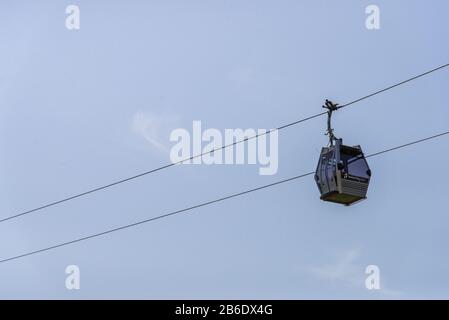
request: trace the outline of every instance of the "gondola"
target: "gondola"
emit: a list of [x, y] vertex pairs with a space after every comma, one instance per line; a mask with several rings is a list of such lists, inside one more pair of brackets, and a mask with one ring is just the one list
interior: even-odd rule
[[329, 135], [329, 145], [322, 148], [315, 175], [315, 180], [321, 195], [320, 200], [342, 204], [348, 206], [365, 199], [366, 197], [371, 176], [371, 171], [360, 146], [348, 146], [343, 144], [343, 139], [335, 137], [331, 125], [331, 120], [332, 112], [338, 110], [338, 105], [327, 100], [323, 107], [328, 109], [328, 126], [327, 135]]

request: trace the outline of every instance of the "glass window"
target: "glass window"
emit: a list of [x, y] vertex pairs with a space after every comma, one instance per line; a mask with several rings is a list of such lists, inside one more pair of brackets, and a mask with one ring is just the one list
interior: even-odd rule
[[351, 159], [347, 161], [348, 174], [354, 176], [366, 179], [369, 179], [368, 170], [369, 169], [364, 157], [360, 156]]
[[352, 176], [361, 178], [365, 179], [369, 179], [370, 177], [368, 173], [369, 168], [367, 163], [362, 153], [356, 154], [349, 154], [342, 152], [340, 157], [343, 162], [344, 166], [344, 172]]
[[332, 150], [333, 151], [329, 151], [328, 156], [326, 163], [327, 167], [327, 177], [328, 181], [332, 180], [335, 174], [335, 162], [334, 151]]

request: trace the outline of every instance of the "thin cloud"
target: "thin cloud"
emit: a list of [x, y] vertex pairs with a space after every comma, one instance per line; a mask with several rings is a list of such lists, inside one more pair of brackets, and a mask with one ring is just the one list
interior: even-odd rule
[[176, 126], [178, 118], [177, 116], [162, 115], [158, 115], [148, 112], [138, 111], [133, 115], [131, 128], [133, 133], [142, 138], [148, 143], [153, 150], [164, 153], [169, 153], [169, 137], [170, 133]]
[[359, 250], [353, 249], [354, 250], [349, 250], [338, 255], [336, 261], [330, 264], [319, 266], [314, 266], [309, 268], [310, 273], [320, 279], [333, 282], [340, 281], [347, 282], [354, 286], [359, 286], [363, 285], [364, 281], [364, 273], [359, 271], [364, 269], [358, 266], [354, 262], [359, 256]]
[[[335, 261], [329, 264], [318, 266], [313, 266], [308, 268], [308, 272], [317, 278], [324, 281], [342, 284], [362, 289], [365, 289], [365, 281], [367, 276], [364, 271], [366, 267], [357, 262], [360, 256], [360, 249], [351, 249], [337, 254]], [[385, 278], [382, 274], [382, 269], [381, 272], [381, 285], [380, 289], [375, 291], [385, 296], [396, 297], [402, 295], [402, 292], [390, 289], [385, 284]]]

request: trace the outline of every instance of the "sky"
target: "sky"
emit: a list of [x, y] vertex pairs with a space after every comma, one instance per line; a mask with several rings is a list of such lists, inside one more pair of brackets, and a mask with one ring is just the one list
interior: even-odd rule
[[[355, 1], [258, 1], [252, 0], [170, 1], [16, 1], [2, 0], [0, 10], [0, 219], [170, 163], [170, 133], [179, 127], [191, 131], [193, 121], [200, 120], [204, 128], [255, 128], [270, 129], [320, 112], [326, 98], [342, 104], [448, 62], [448, 1]], [[322, 202], [312, 176], [87, 241], [0, 264], [0, 299], [431, 299], [449, 299], [449, 215], [447, 209], [447, 183], [449, 176], [444, 160], [449, 156], [448, 136], [368, 159], [372, 174], [367, 200], [349, 207]], [[259, 175], [258, 165], [185, 165], [177, 166], [0, 224], [0, 260], [147, 218], [314, 170], [322, 147], [327, 144], [325, 116], [279, 131], [279, 167], [276, 175]], [[448, 88], [449, 70], [445, 69], [336, 112], [334, 118], [335, 134], [351, 145], [361, 145], [365, 153], [372, 153], [449, 130]], [[80, 6], [80, 30], [66, 29], [66, 6], [73, 4]], [[366, 29], [366, 6], [373, 4], [380, 8], [380, 30]], [[375, 264], [380, 270], [380, 290], [367, 290], [365, 268]], [[80, 269], [80, 290], [67, 290], [65, 269], [72, 264]]]

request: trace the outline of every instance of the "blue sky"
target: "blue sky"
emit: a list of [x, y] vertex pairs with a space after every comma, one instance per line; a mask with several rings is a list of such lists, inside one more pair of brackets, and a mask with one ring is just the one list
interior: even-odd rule
[[[448, 62], [448, 1], [160, 1], [79, 1], [1, 1], [0, 11], [0, 214], [4, 217], [169, 163], [170, 131], [176, 128], [191, 129], [193, 120], [201, 120], [205, 128], [271, 128], [320, 112], [325, 97], [343, 103]], [[449, 175], [443, 162], [449, 155], [447, 138], [442, 138], [370, 159], [373, 175], [367, 200], [349, 208], [321, 202], [312, 176], [253, 194], [99, 238], [0, 265], [0, 298], [192, 298], [284, 298], [289, 299], [328, 298], [392, 299], [401, 298], [449, 298], [447, 186]], [[326, 144], [324, 116], [279, 132], [279, 170], [276, 176], [260, 176], [256, 165], [179, 166], [17, 219], [0, 223], [0, 255], [1, 259], [164, 213], [315, 169], [320, 148]], [[334, 120], [335, 132], [349, 144], [361, 144], [367, 154], [449, 130], [448, 92], [449, 71], [443, 70], [338, 112]], [[80, 5], [81, 29], [73, 32], [65, 29], [65, 7], [70, 4]], [[366, 265], [379, 265], [382, 290], [372, 292], [364, 287]], [[66, 290], [65, 267], [72, 264], [81, 267], [81, 290]], [[380, 30], [370, 31], [365, 28], [365, 7], [376, 3], [380, 9]]]

